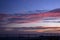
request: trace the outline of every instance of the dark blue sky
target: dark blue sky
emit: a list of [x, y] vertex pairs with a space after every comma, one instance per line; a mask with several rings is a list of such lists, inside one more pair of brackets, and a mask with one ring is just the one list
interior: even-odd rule
[[0, 12], [15, 13], [20, 12], [28, 11], [41, 10], [51, 10], [56, 8], [60, 8], [60, 0], [0, 0]]

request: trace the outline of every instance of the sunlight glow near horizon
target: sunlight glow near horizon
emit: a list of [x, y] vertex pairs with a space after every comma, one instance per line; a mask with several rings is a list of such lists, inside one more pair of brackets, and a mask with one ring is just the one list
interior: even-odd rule
[[[50, 18], [52, 20], [42, 20], [44, 19], [40, 20], [36, 21], [36, 22], [24, 23], [20, 24], [16, 23], [13, 23], [9, 24], [3, 26], [7, 27], [35, 27], [39, 26], [44, 27], [60, 27], [60, 23], [59, 22], [60, 18], [56, 18], [53, 20], [52, 18], [54, 17]], [[49, 19], [49, 18], [48, 17], [48, 19]], [[47, 22], [46, 23], [46, 21], [47, 21]]]

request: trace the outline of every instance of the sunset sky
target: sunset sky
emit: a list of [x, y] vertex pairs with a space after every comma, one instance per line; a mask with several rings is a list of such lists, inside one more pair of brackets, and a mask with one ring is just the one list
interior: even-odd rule
[[15, 13], [21, 12], [28, 11], [41, 10], [51, 10], [56, 8], [60, 8], [60, 0], [0, 0], [0, 12]]
[[2, 26], [9, 27], [35, 27], [39, 26], [44, 27], [60, 27], [60, 18], [58, 17], [46, 17], [42, 19], [34, 22], [22, 23], [12, 23], [5, 25]]

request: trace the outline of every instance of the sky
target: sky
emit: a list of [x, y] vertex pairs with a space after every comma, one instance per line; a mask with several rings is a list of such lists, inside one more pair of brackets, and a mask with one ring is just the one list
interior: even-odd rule
[[[60, 21], [59, 23], [60, 19], [60, 18], [56, 17], [46, 17], [41, 20], [40, 20], [34, 22], [24, 23], [19, 24], [21, 23], [12, 23], [5, 25], [2, 26], [9, 27], [40, 27], [38, 26], [45, 27], [60, 27]], [[47, 20], [46, 21], [46, 19], [47, 19]], [[49, 20], [48, 21], [48, 19], [49, 19]]]
[[9, 13], [18, 13], [22, 12], [29, 11], [42, 10], [50, 10], [58, 8], [60, 8], [60, 0], [0, 0], [0, 13], [6, 13], [4, 12]]

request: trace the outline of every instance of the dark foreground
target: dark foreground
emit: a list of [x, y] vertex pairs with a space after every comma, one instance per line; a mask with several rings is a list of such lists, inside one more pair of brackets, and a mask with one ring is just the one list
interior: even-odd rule
[[0, 34], [0, 40], [60, 40], [60, 33], [41, 33], [39, 34]]
[[37, 37], [0, 37], [0, 40], [60, 40], [60, 37], [58, 36], [41, 36]]
[[[18, 30], [20, 31], [16, 30], [0, 30], [0, 40], [60, 40], [60, 28], [59, 30], [55, 29], [54, 30], [50, 30], [42, 32], [40, 32], [41, 30], [39, 32], [33, 31], [28, 30], [30, 31], [24, 31]], [[38, 31], [38, 30], [37, 29], [37, 31]]]
[[16, 33], [12, 34], [11, 33], [9, 34], [0, 34], [0, 40], [60, 40], [60, 33], [45, 33], [33, 34], [14, 34]]

